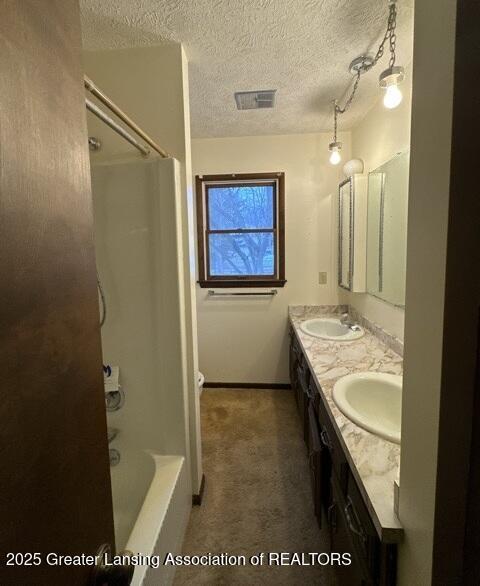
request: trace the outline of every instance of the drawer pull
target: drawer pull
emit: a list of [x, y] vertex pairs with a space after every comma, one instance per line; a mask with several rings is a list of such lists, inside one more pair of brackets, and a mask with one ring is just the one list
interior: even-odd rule
[[325, 447], [326, 447], [331, 451], [333, 451], [333, 446], [328, 435], [327, 431], [324, 429], [323, 428], [320, 434], [321, 440]]
[[335, 531], [337, 527], [336, 516], [336, 503], [333, 503], [328, 507], [327, 512], [327, 519], [331, 529]]
[[358, 526], [358, 523], [355, 521], [354, 523], [354, 517], [356, 517], [353, 509], [353, 504], [350, 498], [351, 497], [347, 497], [347, 504], [345, 505], [344, 510], [348, 526], [351, 532], [356, 535], [364, 542], [366, 542], [367, 538], [361, 526]]
[[302, 353], [296, 341], [297, 340], [294, 340], [292, 346], [293, 352], [298, 356], [300, 356]]

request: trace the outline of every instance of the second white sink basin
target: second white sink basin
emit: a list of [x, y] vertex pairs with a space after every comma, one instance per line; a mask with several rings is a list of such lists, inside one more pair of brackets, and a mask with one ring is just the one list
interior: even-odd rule
[[301, 323], [301, 330], [305, 333], [314, 337], [330, 340], [341, 341], [351, 341], [360, 338], [364, 335], [364, 330], [360, 326], [355, 325], [353, 330], [348, 326], [344, 324], [337, 318], [313, 318], [305, 321]]
[[400, 444], [401, 435], [402, 376], [383, 373], [366, 372], [344, 376], [335, 383], [333, 391], [333, 399], [335, 403], [345, 416], [361, 427], [385, 439]]

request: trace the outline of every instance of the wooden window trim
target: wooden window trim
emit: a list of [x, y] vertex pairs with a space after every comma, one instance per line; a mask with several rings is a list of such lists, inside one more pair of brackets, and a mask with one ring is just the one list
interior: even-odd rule
[[[286, 284], [285, 273], [285, 174], [281, 172], [266, 173], [196, 175], [196, 187], [197, 227], [199, 284], [201, 288], [213, 287], [221, 288], [270, 287], [282, 287]], [[274, 227], [269, 229], [210, 230], [208, 225], [209, 217], [204, 218], [204, 192], [205, 184], [209, 183], [209, 188], [222, 185], [215, 185], [215, 182], [235, 182], [241, 185], [241, 181], [246, 181], [249, 185], [256, 180], [263, 182], [269, 179], [276, 183], [277, 193], [274, 203]], [[256, 275], [252, 276], [244, 275], [234, 277], [230, 276], [209, 277], [209, 267], [208, 240], [205, 236], [210, 233], [241, 233], [243, 232], [273, 232], [275, 252], [276, 270], [273, 276]]]

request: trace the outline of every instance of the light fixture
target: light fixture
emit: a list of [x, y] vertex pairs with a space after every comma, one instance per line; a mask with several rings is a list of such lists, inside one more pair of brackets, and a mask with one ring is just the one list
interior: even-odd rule
[[340, 151], [342, 147], [342, 143], [336, 141], [329, 144], [330, 157], [329, 160], [332, 165], [336, 165], [340, 163], [341, 159], [341, 156]]
[[336, 100], [333, 102], [334, 114], [334, 132], [333, 141], [329, 145], [330, 156], [329, 159], [330, 164], [334, 165], [338, 165], [341, 160], [341, 155], [342, 143], [337, 140], [337, 120], [340, 109]]
[[347, 161], [343, 167], [343, 172], [346, 177], [350, 177], [355, 174], [362, 174], [364, 170], [364, 163], [362, 159], [352, 159]]
[[404, 69], [400, 66], [392, 66], [381, 73], [379, 79], [380, 87], [386, 90], [383, 100], [384, 106], [389, 109], [396, 108], [401, 103], [403, 96], [401, 91], [397, 85], [402, 82], [404, 78]]
[[388, 37], [390, 52], [390, 58], [389, 67], [380, 74], [379, 79], [379, 83], [381, 88], [386, 90], [383, 101], [385, 107], [389, 109], [396, 108], [401, 102], [403, 97], [401, 91], [397, 85], [403, 81], [405, 75], [403, 67], [395, 65], [396, 57], [396, 19], [397, 13], [396, 4], [396, 0], [389, 0], [389, 13], [387, 31], [383, 43], [385, 43]]
[[352, 88], [350, 94], [346, 100], [344, 106], [340, 107], [337, 100], [334, 101], [334, 133], [333, 142], [329, 144], [330, 158], [330, 164], [337, 165], [341, 160], [340, 152], [342, 145], [337, 139], [337, 135], [338, 115], [345, 113], [350, 106], [356, 93], [361, 75], [369, 71], [374, 67], [384, 54], [385, 50], [385, 45], [388, 41], [389, 45], [390, 55], [389, 67], [381, 73], [379, 80], [381, 89], [386, 89], [383, 102], [386, 108], [392, 109], [398, 106], [402, 100], [402, 93], [397, 85], [403, 81], [405, 74], [403, 67], [395, 65], [396, 55], [396, 21], [397, 13], [396, 4], [397, 0], [388, 0], [389, 10], [386, 32], [379, 46], [375, 56], [367, 55], [362, 55], [352, 61], [349, 68], [350, 72], [355, 76]]

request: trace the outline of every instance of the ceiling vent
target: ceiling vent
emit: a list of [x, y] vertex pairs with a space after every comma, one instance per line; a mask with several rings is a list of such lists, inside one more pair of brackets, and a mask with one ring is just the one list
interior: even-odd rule
[[276, 90], [263, 90], [260, 91], [235, 92], [234, 96], [237, 105], [237, 109], [241, 110], [267, 108], [273, 108], [275, 104], [275, 98]]

